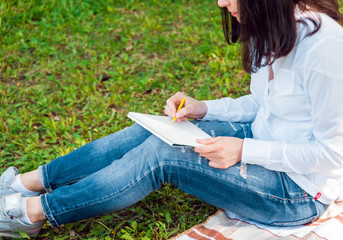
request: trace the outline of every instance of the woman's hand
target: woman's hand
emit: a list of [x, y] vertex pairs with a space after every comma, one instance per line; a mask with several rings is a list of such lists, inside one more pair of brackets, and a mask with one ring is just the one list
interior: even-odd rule
[[[176, 115], [177, 120], [175, 121], [183, 121], [189, 118], [194, 119], [200, 119], [204, 117], [206, 115], [207, 111], [207, 105], [203, 102], [194, 99], [188, 96], [181, 92], [178, 92], [167, 100], [164, 113], [173, 119]], [[185, 97], [185, 102], [183, 107], [176, 113], [178, 105], [180, 104], [183, 97]]]
[[213, 138], [206, 139], [198, 140], [198, 143], [205, 145], [203, 146], [194, 147], [194, 151], [200, 154], [200, 156], [207, 158], [210, 162], [209, 161], [209, 166], [216, 168], [225, 169], [230, 167], [241, 161], [242, 152], [243, 144], [243, 139], [232, 137], [217, 137]]

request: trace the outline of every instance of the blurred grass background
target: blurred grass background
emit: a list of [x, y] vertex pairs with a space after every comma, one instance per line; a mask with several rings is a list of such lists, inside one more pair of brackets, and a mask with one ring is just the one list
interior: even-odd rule
[[[86, 0], [0, 0], [0, 160], [1, 172], [10, 166], [16, 166], [22, 173], [34, 169], [89, 142], [119, 130], [133, 123], [126, 116], [129, 111], [162, 114], [166, 100], [177, 91], [182, 91], [200, 100], [211, 99], [227, 96], [238, 97], [247, 93], [250, 76], [242, 70], [239, 45], [226, 45], [221, 29], [221, 17], [216, 1], [158, 0], [100, 0], [96, 1]], [[188, 194], [180, 191], [166, 183], [162, 188], [150, 194], [147, 198], [131, 207], [100, 217], [52, 229], [46, 224], [40, 235], [34, 239], [167, 239], [204, 220], [217, 209]]]

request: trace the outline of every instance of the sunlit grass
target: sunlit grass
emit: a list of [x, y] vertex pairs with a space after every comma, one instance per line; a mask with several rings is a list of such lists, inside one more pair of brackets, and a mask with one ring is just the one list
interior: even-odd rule
[[[166, 99], [176, 92], [181, 91], [201, 100], [225, 96], [237, 96], [245, 94], [248, 90], [249, 76], [243, 72], [240, 64], [239, 49], [237, 45], [227, 46], [221, 32], [221, 22], [219, 9], [214, 1], [159, 1], [155, 0], [135, 1], [114, 0], [86, 1], [76, 0], [32, 1], [1, 1], [0, 8], [0, 159], [2, 171], [9, 166], [16, 166], [22, 172], [32, 170], [93, 140], [107, 135], [132, 124], [126, 116], [129, 111], [152, 113], [162, 113]], [[144, 200], [131, 207], [107, 215], [54, 229], [46, 225], [37, 239], [167, 239], [203, 221], [217, 209], [167, 184], [159, 190], [152, 193]]]
[[[0, 161], [2, 171], [11, 166], [16, 166], [22, 172], [34, 169], [89, 142], [119, 130], [133, 123], [125, 116], [130, 111], [162, 114], [166, 99], [178, 91], [183, 91], [199, 100], [210, 99], [226, 96], [237, 97], [248, 93], [249, 75], [243, 72], [240, 62], [240, 51], [238, 45], [227, 46], [222, 35], [220, 13], [215, 1], [209, 0], [202, 1], [170, 0], [163, 1], [153, 0], [134, 1], [130, 0], [50, 0], [0, 0]], [[54, 229], [46, 225], [38, 239], [167, 239], [203, 221], [217, 209], [194, 197], [182, 192], [168, 184], [136, 205], [107, 215]]]

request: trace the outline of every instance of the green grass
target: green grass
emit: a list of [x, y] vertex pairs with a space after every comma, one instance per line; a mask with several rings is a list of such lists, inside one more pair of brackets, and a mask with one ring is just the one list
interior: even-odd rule
[[[199, 1], [177, 0], [145, 0], [141, 1], [125, 0], [0, 0], [0, 156], [1, 172], [10, 166], [16, 166], [22, 173], [34, 169], [89, 142], [119, 130], [133, 123], [125, 116], [130, 111], [162, 114], [166, 99], [178, 91], [183, 91], [199, 100], [212, 99], [225, 96], [238, 97], [248, 92], [249, 76], [242, 70], [238, 45], [227, 46], [222, 35], [220, 12], [214, 0]], [[53, 229], [46, 225], [37, 239], [166, 239], [204, 221], [204, 220], [217, 209], [167, 184], [142, 201], [128, 208], [106, 215]]]
[[[227, 96], [237, 96], [245, 94], [248, 90], [249, 76], [241, 69], [238, 45], [227, 46], [222, 36], [220, 12], [215, 1], [189, 1], [185, 0], [165, 1], [150, 0], [138, 1], [110, 0], [92, 1], [70, 0], [32, 1], [2, 0], [0, 6], [0, 155], [1, 172], [10, 166], [16, 166], [22, 173], [34, 169], [89, 142], [119, 130], [133, 123], [125, 116], [131, 111], [162, 114], [166, 99], [176, 92], [181, 91], [201, 100]], [[167, 184], [142, 201], [126, 209], [103, 216], [53, 229], [46, 225], [37, 239], [167, 239], [204, 220], [217, 209]]]

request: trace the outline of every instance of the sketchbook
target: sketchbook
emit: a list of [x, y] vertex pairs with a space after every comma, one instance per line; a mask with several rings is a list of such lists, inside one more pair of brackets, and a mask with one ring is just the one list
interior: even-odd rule
[[201, 144], [197, 143], [196, 140], [199, 139], [211, 138], [211, 136], [206, 133], [189, 121], [175, 122], [172, 125], [172, 119], [167, 116], [162, 116], [146, 114], [134, 112], [129, 112], [128, 117], [130, 118], [143, 127], [162, 140], [171, 146], [176, 147], [191, 147], [200, 146]]

